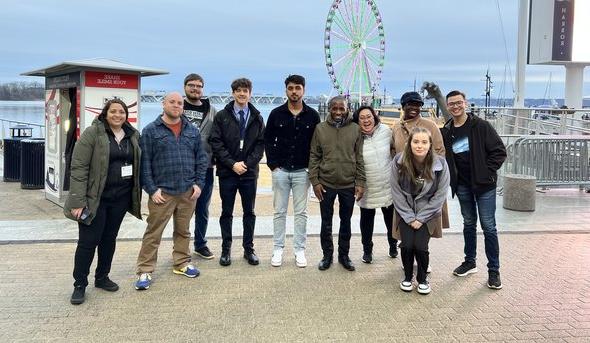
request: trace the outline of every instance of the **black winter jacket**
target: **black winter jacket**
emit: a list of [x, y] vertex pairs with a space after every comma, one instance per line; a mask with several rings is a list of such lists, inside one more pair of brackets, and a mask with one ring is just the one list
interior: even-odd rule
[[317, 111], [303, 103], [303, 110], [295, 118], [290, 111], [286, 103], [272, 110], [267, 121], [265, 132], [265, 143], [267, 166], [272, 170], [278, 167], [286, 168], [291, 170], [307, 168], [309, 163], [310, 149], [311, 140], [316, 126], [320, 121], [319, 115]]
[[242, 178], [258, 178], [258, 165], [264, 153], [264, 123], [259, 111], [250, 103], [248, 103], [249, 111], [249, 117], [246, 126], [245, 136], [242, 150], [240, 150], [240, 135], [239, 122], [233, 113], [234, 101], [231, 101], [220, 111], [215, 116], [212, 129], [210, 134], [209, 141], [216, 164], [217, 169], [216, 175], [220, 177], [228, 177], [238, 175], [232, 170], [232, 166], [239, 161], [244, 161], [248, 169], [247, 172], [241, 175]]
[[[488, 122], [477, 117], [469, 114], [469, 120], [463, 125], [470, 125], [470, 129], [468, 139], [470, 152], [471, 186], [473, 191], [477, 194], [487, 191], [496, 187], [497, 177], [497, 171], [502, 165], [507, 156], [505, 147], [501, 139], [495, 130]], [[449, 166], [450, 176], [450, 183], [453, 197], [456, 193], [458, 182], [457, 169], [452, 149], [453, 135], [453, 119], [449, 119], [441, 130], [443, 138], [446, 152], [446, 161]]]

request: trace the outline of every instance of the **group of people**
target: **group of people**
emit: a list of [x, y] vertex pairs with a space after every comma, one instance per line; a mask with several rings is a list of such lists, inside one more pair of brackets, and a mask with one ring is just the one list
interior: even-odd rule
[[84, 303], [90, 266], [97, 252], [95, 287], [114, 292], [120, 287], [109, 277], [118, 232], [126, 211], [141, 219], [141, 188], [149, 195], [147, 225], [137, 260], [135, 289], [142, 290], [150, 288], [164, 228], [173, 217], [173, 273], [193, 278], [201, 273], [190, 257], [190, 221], [194, 214], [194, 254], [205, 259], [214, 259], [206, 238], [215, 167], [222, 209], [219, 220], [222, 238], [220, 265], [231, 266], [232, 228], [236, 192], [240, 192], [243, 214], [243, 257], [251, 266], [260, 264], [253, 243], [256, 218], [254, 209], [260, 161], [265, 153], [267, 165], [272, 172], [274, 231], [271, 265], [278, 268], [283, 263], [288, 202], [292, 196], [294, 219], [293, 251], [296, 267], [306, 267], [307, 212], [310, 185], [320, 205], [321, 219], [320, 239], [323, 256], [318, 265], [320, 271], [332, 267], [334, 251], [332, 221], [336, 197], [339, 204], [338, 261], [346, 270], [355, 271], [355, 266], [350, 258], [351, 220], [355, 202], [360, 206], [360, 227], [364, 264], [373, 262], [373, 232], [376, 209], [381, 209], [387, 231], [390, 258], [398, 257], [398, 240], [405, 277], [400, 284], [401, 290], [429, 294], [431, 290], [427, 275], [430, 271], [429, 239], [442, 236], [442, 228], [448, 226], [446, 203], [449, 187], [459, 199], [464, 222], [465, 261], [452, 272], [460, 277], [476, 272], [476, 225], [478, 213], [484, 234], [486, 255], [488, 259], [488, 288], [502, 288], [499, 272], [499, 248], [495, 220], [496, 173], [506, 157], [504, 144], [489, 123], [466, 113], [465, 94], [455, 90], [447, 95], [447, 106], [452, 117], [441, 130], [433, 121], [419, 115], [424, 102], [418, 92], [407, 92], [400, 98], [404, 116], [393, 128], [381, 123], [375, 109], [364, 105], [351, 114], [346, 97], [338, 96], [329, 99], [327, 119], [321, 123], [318, 112], [304, 103], [305, 79], [299, 75], [290, 75], [285, 80], [286, 103], [272, 110], [266, 122], [251, 102], [252, 82], [245, 78], [235, 79], [231, 85], [233, 100], [218, 112], [203, 95], [204, 79], [197, 74], [188, 74], [184, 81], [185, 96], [175, 92], [165, 95], [162, 115], [144, 128], [141, 135], [127, 120], [128, 110], [124, 102], [117, 99], [107, 101], [101, 113], [81, 135], [72, 156], [70, 192], [64, 208], [65, 215], [79, 223], [79, 237], [74, 260], [74, 290], [70, 300], [73, 305]]

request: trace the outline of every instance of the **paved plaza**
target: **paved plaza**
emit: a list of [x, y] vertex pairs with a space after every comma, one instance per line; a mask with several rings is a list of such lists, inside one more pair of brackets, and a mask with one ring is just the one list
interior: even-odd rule
[[[357, 266], [357, 271], [349, 272], [337, 264], [322, 273], [315, 265], [320, 258], [319, 239], [314, 236], [309, 239], [308, 258], [311, 264], [306, 268], [296, 268], [291, 254], [287, 252], [283, 267], [270, 267], [271, 238], [256, 238], [255, 244], [262, 261], [258, 267], [249, 266], [243, 258], [237, 246], [233, 248], [233, 265], [221, 268], [217, 260], [197, 262], [202, 274], [194, 280], [171, 273], [171, 241], [165, 241], [160, 249], [160, 258], [151, 289], [140, 292], [133, 288], [134, 263], [140, 245], [139, 241], [119, 242], [111, 276], [122, 287], [117, 293], [110, 293], [89, 286], [87, 290], [87, 301], [79, 306], [70, 305], [72, 261], [75, 243], [11, 244], [0, 246], [0, 309], [0, 341], [110, 341], [281, 342], [285, 341], [308, 342], [326, 341], [357, 342], [533, 341], [588, 342], [590, 335], [590, 248], [590, 235], [571, 233], [500, 234], [503, 289], [496, 291], [486, 288], [485, 262], [480, 259], [479, 272], [459, 279], [450, 273], [461, 260], [462, 235], [452, 234], [431, 243], [432, 284], [433, 292], [426, 296], [402, 292], [398, 286], [402, 273], [399, 259], [391, 259], [386, 255], [387, 245], [384, 235], [375, 237], [375, 262], [370, 265], [360, 263], [360, 237], [354, 235], [351, 255]], [[212, 246], [219, 247], [219, 239], [212, 239]], [[477, 256], [484, 256], [481, 247]]]
[[[351, 257], [358, 270], [349, 273], [337, 263], [323, 273], [316, 268], [321, 255], [319, 240], [319, 207], [317, 201], [310, 201], [309, 233], [307, 254], [308, 268], [296, 268], [292, 251], [292, 237], [288, 237], [283, 267], [270, 266], [272, 246], [272, 195], [263, 189], [258, 195], [255, 247], [262, 263], [251, 267], [242, 257], [241, 238], [235, 236], [231, 267], [221, 267], [216, 259], [209, 261], [196, 259], [201, 275], [195, 280], [172, 274], [170, 228], [165, 232], [152, 287], [140, 293], [134, 289], [134, 269], [145, 222], [128, 217], [123, 224], [111, 276], [122, 287], [117, 293], [108, 293], [91, 285], [87, 289], [87, 301], [78, 307], [69, 303], [73, 280], [71, 275], [77, 234], [76, 224], [63, 218], [59, 207], [45, 200], [41, 191], [21, 191], [18, 184], [0, 182], [0, 197], [3, 209], [0, 215], [0, 342], [26, 341], [113, 342], [138, 341], [181, 342], [446, 342], [510, 341], [543, 342], [590, 342], [590, 195], [575, 189], [553, 189], [537, 195], [537, 209], [533, 212], [515, 212], [502, 209], [502, 196], [498, 197], [498, 228], [500, 233], [502, 290], [497, 291], [486, 288], [487, 274], [482, 234], [478, 235], [478, 273], [460, 279], [451, 272], [462, 260], [461, 217], [456, 199], [448, 200], [452, 229], [446, 230], [443, 238], [431, 240], [432, 294], [425, 296], [400, 291], [399, 283], [402, 277], [401, 260], [387, 257], [387, 243], [381, 218], [377, 218], [373, 264], [363, 264], [358, 222], [358, 208], [353, 218]], [[220, 254], [219, 223], [219, 198], [215, 190], [211, 209], [212, 214], [209, 245], [215, 254]], [[242, 226], [237, 219], [233, 230], [238, 236]], [[291, 233], [293, 216], [288, 217]]]

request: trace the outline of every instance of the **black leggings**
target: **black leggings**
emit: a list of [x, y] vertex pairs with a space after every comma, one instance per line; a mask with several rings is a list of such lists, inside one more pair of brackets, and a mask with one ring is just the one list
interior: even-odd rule
[[430, 236], [427, 225], [423, 224], [417, 231], [410, 226], [401, 219], [399, 226], [401, 237], [401, 253], [402, 263], [404, 267], [405, 275], [405, 280], [411, 280], [413, 275], [413, 270], [414, 258], [417, 263], [417, 270], [416, 279], [418, 283], [424, 283], [426, 280], [426, 274], [429, 263], [429, 254], [428, 247]]
[[79, 223], [79, 237], [75, 254], [73, 276], [75, 280], [74, 286], [79, 286], [86, 287], [88, 283], [87, 279], [90, 267], [94, 258], [96, 249], [98, 253], [97, 267], [95, 273], [95, 279], [101, 279], [107, 277], [110, 271], [113, 257], [116, 245], [116, 240], [121, 223], [130, 205], [130, 195], [114, 202], [101, 200], [97, 212], [90, 225]]
[[[360, 207], [360, 227], [363, 250], [364, 253], [372, 254], [373, 246], [372, 238], [374, 229], [374, 222], [376, 211], [376, 209], [367, 209]], [[392, 237], [392, 233], [393, 215], [394, 207], [393, 204], [387, 207], [381, 207], [387, 232], [387, 237], [390, 249], [397, 249], [397, 240]]]

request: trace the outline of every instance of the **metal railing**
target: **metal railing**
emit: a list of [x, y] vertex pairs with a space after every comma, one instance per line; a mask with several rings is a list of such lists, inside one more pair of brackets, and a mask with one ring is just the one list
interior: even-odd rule
[[499, 134], [532, 135], [590, 135], [590, 109], [568, 109], [534, 108], [483, 107], [474, 109], [475, 114], [489, 121], [495, 128]]
[[530, 175], [536, 177], [537, 186], [590, 186], [590, 136], [576, 135], [551, 136], [533, 135], [524, 136], [512, 135], [501, 135], [507, 149], [507, 159], [499, 172], [501, 176], [509, 173]]

